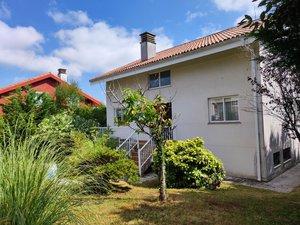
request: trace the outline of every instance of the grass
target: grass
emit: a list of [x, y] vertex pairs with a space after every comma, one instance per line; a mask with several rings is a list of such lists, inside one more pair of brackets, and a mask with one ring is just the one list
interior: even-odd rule
[[149, 224], [153, 225], [164, 224], [172, 225], [191, 224], [212, 224], [217, 225], [236, 224], [240, 225], [249, 224], [264, 224], [268, 225], [275, 224], [293, 225], [300, 224], [300, 187], [291, 193], [286, 194], [236, 185], [228, 182], [224, 182], [219, 190], [214, 191], [185, 189], [168, 189], [169, 198], [167, 202], [163, 204], [158, 202], [158, 192], [156, 188], [139, 187], [131, 186], [122, 183], [123, 191], [114, 193], [108, 196], [79, 197], [79, 200], [85, 204], [79, 216], [85, 216], [89, 220], [86, 224], [90, 225], [127, 224]]

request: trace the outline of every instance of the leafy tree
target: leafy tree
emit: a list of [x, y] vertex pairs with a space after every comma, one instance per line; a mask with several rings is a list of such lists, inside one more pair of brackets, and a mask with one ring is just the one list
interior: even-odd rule
[[300, 0], [260, 0], [259, 5], [263, 10], [260, 15], [260, 21], [255, 21], [247, 14], [241, 23], [243, 26], [250, 26], [254, 30], [249, 34], [263, 45], [263, 51], [260, 58], [261, 66], [262, 83], [258, 80], [249, 78], [252, 83], [255, 87], [255, 91], [260, 94], [267, 97], [267, 101], [265, 106], [269, 113], [275, 116], [282, 121], [283, 127], [292, 138], [296, 138], [300, 141], [299, 123], [300, 117], [299, 113], [300, 107], [300, 37]]
[[97, 107], [93, 107], [86, 105], [81, 105], [75, 110], [73, 123], [75, 128], [76, 129], [85, 133], [90, 136], [93, 136], [94, 134], [99, 132], [99, 128], [97, 127], [105, 127], [106, 125], [106, 108], [103, 104]]
[[55, 95], [55, 99], [56, 105], [59, 110], [66, 110], [75, 111], [83, 101], [83, 96], [80, 94], [78, 86], [76, 83], [69, 84], [63, 83], [56, 87]]
[[167, 113], [167, 109], [161, 96], [157, 95], [153, 100], [151, 100], [144, 96], [143, 92], [141, 90], [137, 90], [125, 89], [123, 92], [123, 97], [122, 104], [124, 107], [124, 118], [121, 122], [128, 125], [133, 122], [137, 126], [139, 131], [149, 135], [153, 140], [156, 146], [159, 174], [160, 186], [159, 193], [160, 193], [159, 197], [160, 201], [164, 201], [167, 199], [166, 192], [166, 174], [165, 170], [166, 164], [165, 165], [164, 141], [165, 143], [164, 134], [165, 128], [172, 125], [172, 120], [166, 118]]
[[[14, 130], [16, 138], [22, 139], [30, 134], [34, 133], [38, 125], [44, 118], [48, 117], [53, 114], [56, 110], [54, 102], [52, 98], [48, 94], [44, 93], [38, 93], [33, 90], [29, 87], [25, 87], [24, 89], [17, 89], [15, 93], [12, 96], [8, 98], [8, 102], [2, 106], [3, 112], [4, 113], [1, 120], [7, 125], [14, 127], [15, 131]], [[4, 128], [0, 126], [0, 130], [5, 130]]]
[[23, 119], [23, 120], [27, 120], [32, 114], [36, 124], [40, 123], [45, 117], [47, 117], [55, 112], [55, 105], [53, 99], [46, 93], [39, 93], [35, 91], [29, 87], [25, 87], [23, 90], [19, 88], [12, 96], [8, 98], [8, 103], [2, 105], [3, 112], [4, 114], [4, 118], [8, 123], [12, 125], [16, 123], [16, 121]]

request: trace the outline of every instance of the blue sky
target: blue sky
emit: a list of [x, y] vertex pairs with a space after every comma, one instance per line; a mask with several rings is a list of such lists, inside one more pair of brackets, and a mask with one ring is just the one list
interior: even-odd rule
[[41, 73], [50, 71], [55, 72], [60, 67], [67, 68], [70, 78], [78, 82], [80, 88], [99, 99], [104, 101], [104, 94], [100, 85], [91, 86], [88, 81], [93, 77], [115, 67], [139, 58], [139, 32], [150, 31], [157, 34], [157, 48], [161, 50], [233, 26], [245, 14], [255, 15], [259, 12], [250, 0], [127, 0], [112, 0], [108, 1], [102, 0], [0, 0], [0, 88], [17, 81], [35, 76]]

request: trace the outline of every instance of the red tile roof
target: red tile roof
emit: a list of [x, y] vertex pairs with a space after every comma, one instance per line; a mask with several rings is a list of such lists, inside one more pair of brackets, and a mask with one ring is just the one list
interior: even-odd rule
[[[32, 84], [49, 78], [55, 80], [59, 83], [66, 83], [66, 82], [56, 75], [52, 74], [53, 73], [48, 72], [29, 79], [18, 82], [0, 89], [0, 96], [3, 94], [5, 94], [13, 91], [17, 89], [18, 88], [27, 86]], [[80, 90], [80, 94], [90, 101], [95, 105], [99, 105], [102, 103], [88, 94]]]
[[137, 60], [126, 65], [119, 67], [96, 77], [90, 80], [90, 82], [95, 82], [100, 80], [106, 78], [126, 72], [131, 71], [138, 68], [147, 66], [147, 65], [162, 61], [170, 58], [197, 50], [205, 47], [225, 41], [231, 39], [243, 36], [248, 33], [249, 33], [251, 28], [247, 27], [237, 26], [203, 37], [197, 39], [177, 46], [158, 52], [157, 52], [155, 56], [145, 61]]

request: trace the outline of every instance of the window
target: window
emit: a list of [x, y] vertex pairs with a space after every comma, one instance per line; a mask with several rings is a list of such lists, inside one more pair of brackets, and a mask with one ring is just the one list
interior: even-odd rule
[[281, 164], [280, 159], [280, 152], [277, 152], [273, 153], [273, 163], [274, 167], [275, 167]]
[[149, 88], [155, 88], [160, 87], [167, 86], [171, 84], [170, 70], [169, 70], [158, 73], [152, 74], [149, 75]]
[[115, 125], [121, 125], [122, 122], [124, 118], [123, 109], [119, 108], [116, 108], [115, 111]]
[[232, 122], [237, 121], [239, 120], [238, 107], [238, 100], [236, 96], [234, 97], [225, 97], [213, 98], [209, 99], [209, 104], [210, 122]]
[[283, 160], [284, 162], [290, 159], [291, 159], [291, 148], [289, 147], [284, 149], [283, 150]]

